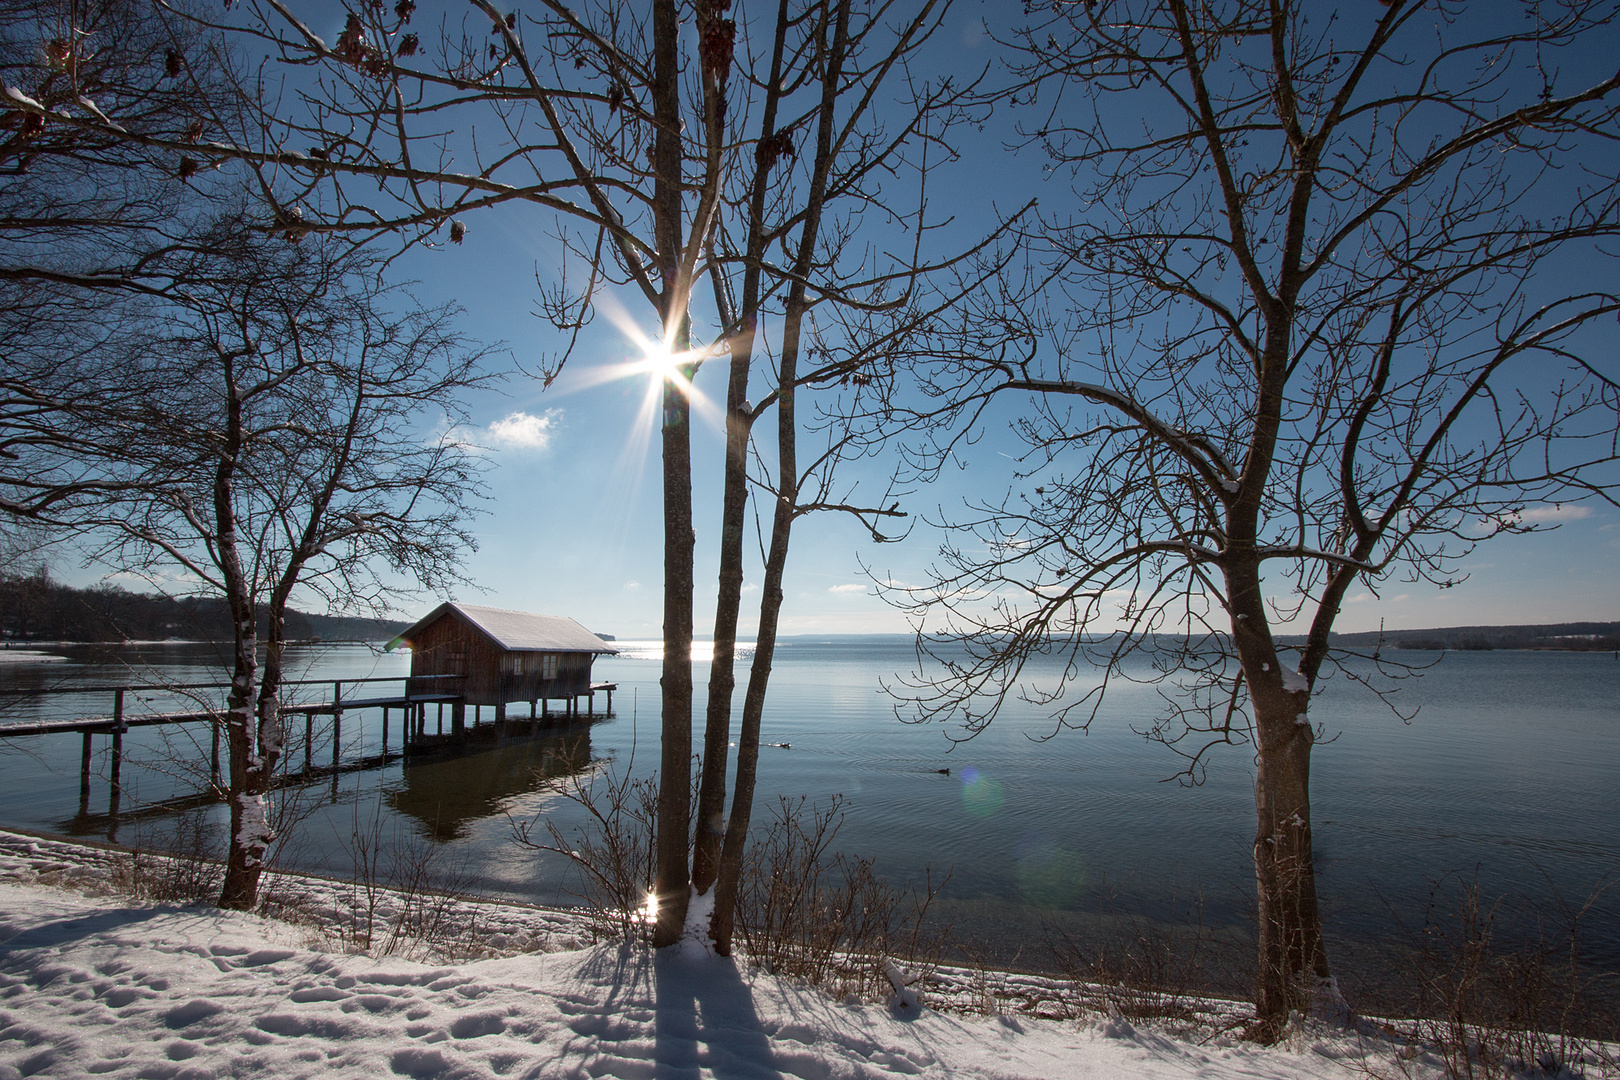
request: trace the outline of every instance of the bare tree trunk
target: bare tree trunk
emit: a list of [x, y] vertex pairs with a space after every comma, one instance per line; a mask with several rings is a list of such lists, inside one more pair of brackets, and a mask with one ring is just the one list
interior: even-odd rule
[[[782, 582], [795, 508], [796, 489], [788, 463], [784, 463], [783, 489], [778, 496], [762, 592], [760, 628], [750, 672], [738, 740], [738, 760], [729, 821], [725, 832], [711, 921], [711, 936], [718, 954], [731, 955], [736, 904], [756, 782], [761, 722], [773, 662], [779, 613], [783, 602]], [[785, 391], [779, 407], [791, 410], [791, 393]]]
[[253, 689], [256, 673], [256, 637], [252, 605], [233, 591], [230, 601], [233, 621], [234, 643], [232, 684], [227, 704], [226, 735], [228, 762], [228, 804], [231, 818], [226, 869], [219, 903], [221, 907], [248, 911], [257, 904], [258, 854], [264, 849], [256, 843], [263, 818], [262, 803], [251, 794], [254, 754]]
[[727, 438], [718, 591], [703, 748], [703, 757], [693, 850], [692, 885], [699, 894], [708, 893], [718, 875], [721, 844], [725, 832], [724, 805], [730, 736], [731, 700], [735, 685], [734, 662], [743, 580], [743, 548], [747, 492], [746, 458], [751, 418], [745, 414], [747, 385], [754, 337], [754, 315], [748, 315], [744, 330], [733, 342], [727, 400]]
[[257, 698], [256, 753], [249, 756], [250, 765], [243, 771], [242, 799], [232, 801], [248, 806], [257, 805], [261, 830], [244, 832], [243, 862], [233, 887], [245, 910], [256, 905], [258, 885], [263, 872], [266, 851], [276, 835], [271, 823], [270, 794], [278, 766], [285, 749], [285, 729], [280, 696], [285, 648], [285, 616], [289, 589], [299, 574], [296, 568], [285, 574], [283, 583], [272, 596], [269, 606], [264, 659]]
[[796, 276], [784, 307], [782, 348], [778, 376], [778, 490], [762, 591], [759, 626], [738, 741], [738, 764], [730, 818], [725, 834], [710, 930], [717, 953], [730, 955], [743, 854], [746, 845], [756, 782], [760, 729], [773, 661], [783, 594], [782, 585], [793, 522], [798, 513], [799, 480], [797, 450], [796, 394], [806, 291], [804, 283], [815, 254], [834, 145], [834, 104], [848, 46], [849, 0], [839, 0], [830, 26], [823, 29], [822, 99], [819, 110], [816, 156], [795, 268]]
[[[750, 191], [746, 266], [738, 332], [730, 344], [731, 364], [727, 396], [727, 437], [717, 605], [704, 737], [704, 751], [693, 855], [692, 885], [698, 893], [708, 893], [717, 879], [725, 829], [725, 791], [729, 750], [736, 639], [744, 577], [743, 551], [747, 493], [747, 451], [754, 418], [747, 405], [747, 392], [758, 326], [763, 258], [767, 240], [764, 216], [774, 156], [756, 154], [754, 179]], [[789, 15], [788, 0], [780, 0], [761, 127], [767, 136], [775, 131], [780, 103]], [[723, 290], [716, 288], [717, 305], [726, 307]]]
[[671, 380], [664, 390], [663, 440], [665, 548], [662, 696], [661, 771], [658, 803], [656, 896], [659, 910], [653, 942], [657, 948], [677, 942], [683, 929], [688, 896], [688, 864], [691, 805], [692, 703], [692, 636], [694, 561], [690, 466], [690, 407], [684, 391]]
[[1258, 958], [1255, 1037], [1269, 1042], [1280, 1035], [1291, 1010], [1311, 1008], [1319, 985], [1330, 978], [1315, 884], [1309, 794], [1310, 757], [1315, 738], [1308, 718], [1309, 690], [1302, 688], [1303, 676], [1283, 671], [1265, 619], [1257, 564], [1251, 560], [1228, 566], [1227, 579], [1233, 615], [1233, 634], [1253, 710], [1257, 753], [1256, 800], [1257, 830], [1253, 847], [1258, 907]]
[[[663, 388], [662, 444], [664, 501], [664, 617], [663, 626], [661, 768], [657, 821], [655, 894], [658, 914], [652, 943], [659, 947], [675, 943], [683, 931], [688, 897], [690, 835], [692, 691], [691, 656], [694, 568], [690, 459], [690, 404], [685, 387], [668, 377]], [[654, 142], [656, 240], [662, 280], [663, 343], [677, 355], [689, 349], [688, 283], [680, 281], [682, 137], [679, 109], [678, 17], [675, 0], [656, 0], [653, 6], [655, 73], [653, 90], [656, 131]]]
[[1256, 780], [1257, 835], [1254, 844], [1258, 913], [1258, 949], [1257, 1018], [1264, 1034], [1276, 1037], [1292, 1009], [1310, 1009], [1318, 991], [1317, 983], [1330, 977], [1315, 886], [1309, 799], [1309, 771], [1313, 734], [1298, 704], [1287, 702], [1281, 715], [1274, 709], [1255, 705], [1257, 737], [1261, 747]]
[[263, 803], [255, 789], [257, 734], [252, 723], [257, 657], [256, 620], [250, 585], [239, 555], [235, 505], [235, 471], [243, 446], [242, 400], [228, 359], [225, 368], [227, 401], [225, 433], [213, 485], [216, 555], [232, 618], [234, 654], [226, 724], [227, 734], [230, 822], [226, 870], [219, 903], [221, 907], [246, 910], [256, 905], [259, 868], [268, 842]]

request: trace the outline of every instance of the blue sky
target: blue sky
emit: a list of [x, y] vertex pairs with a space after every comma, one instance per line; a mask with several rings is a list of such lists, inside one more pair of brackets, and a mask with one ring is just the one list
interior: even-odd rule
[[[645, 408], [649, 376], [590, 384], [598, 370], [638, 357], [637, 344], [601, 318], [592, 336], [551, 389], [519, 374], [474, 403], [475, 439], [488, 447], [489, 512], [477, 523], [480, 547], [467, 570], [482, 591], [467, 589], [458, 599], [579, 618], [593, 629], [626, 637], [658, 636], [661, 616], [662, 520], [656, 414]], [[1464, 562], [1469, 579], [1448, 590], [1391, 576], [1374, 595], [1354, 589], [1338, 620], [1343, 631], [1401, 627], [1620, 619], [1620, 513], [1599, 504], [1534, 508], [1527, 516], [1551, 531], [1492, 540]], [[906, 618], [875, 595], [862, 566], [893, 580], [919, 582], [940, 542], [939, 534], [919, 521], [903, 542], [878, 545], [855, 522], [822, 515], [797, 524], [787, 578], [782, 633], [905, 632]], [[424, 297], [456, 298], [467, 310], [466, 327], [488, 340], [502, 340], [525, 364], [559, 345], [548, 325], [529, 313], [537, 258], [543, 261], [546, 240], [520, 228], [498, 229], [486, 218], [461, 247], [423, 253], [412, 265]], [[695, 424], [693, 444], [698, 581], [696, 608], [700, 635], [712, 625], [723, 441], [712, 409]], [[1010, 407], [962, 471], [906, 498], [902, 507], [915, 518], [960, 508], [964, 496], [1000, 492], [1011, 482], [1017, 442], [1006, 428]], [[713, 363], [698, 376], [697, 389], [711, 400], [724, 398], [724, 368]], [[744, 604], [744, 633], [749, 632], [758, 595], [750, 590]], [[757, 582], [758, 546], [750, 525], [750, 583]], [[425, 599], [406, 608], [417, 614], [431, 604]]]
[[[656, 412], [647, 407], [650, 375], [603, 381], [603, 371], [639, 356], [634, 332], [651, 333], [653, 320], [640, 296], [608, 297], [608, 309], [622, 304], [622, 317], [599, 316], [559, 381], [549, 388], [522, 372], [562, 347], [558, 335], [533, 312], [537, 281], [555, 273], [558, 252], [545, 211], [520, 206], [469, 216], [466, 243], [412, 251], [394, 265], [428, 303], [454, 302], [466, 310], [462, 329], [475, 340], [505, 345], [513, 371], [500, 390], [473, 399], [468, 439], [487, 447], [488, 512], [475, 524], [480, 546], [466, 564], [472, 584], [454, 599], [575, 617], [592, 629], [626, 638], [659, 636], [661, 619], [662, 523]], [[1449, 591], [1390, 578], [1376, 597], [1360, 588], [1351, 594], [1338, 622], [1341, 630], [1476, 624], [1620, 619], [1620, 512], [1595, 504], [1532, 509], [1531, 517], [1558, 528], [1542, 535], [1496, 539], [1465, 562], [1469, 578]], [[963, 471], [908, 496], [902, 504], [916, 523], [903, 542], [878, 545], [857, 522], [831, 517], [802, 519], [795, 531], [781, 628], [783, 633], [906, 632], [906, 618], [875, 595], [863, 568], [896, 581], [922, 582], [941, 537], [919, 519], [958, 509], [967, 495], [994, 497], [1009, 486], [1019, 445], [1006, 426], [1016, 410], [1009, 402]], [[956, 215], [963, 236], [982, 225], [995, 203], [1004, 209], [1034, 193], [1055, 207], [1066, 194], [1061, 180], [1046, 181], [1037, 155], [1004, 156], [993, 133], [972, 136], [962, 160], [931, 179], [931, 197]], [[722, 436], [714, 409], [700, 410], [694, 433], [698, 633], [708, 631], [713, 615]], [[942, 45], [960, 71], [980, 66], [993, 55], [981, 21], [1000, 5], [970, 0], [957, 6]], [[760, 558], [751, 525], [751, 561], [742, 632], [751, 633]], [[713, 362], [697, 377], [697, 391], [711, 400], [723, 397], [724, 366]], [[401, 603], [402, 615], [419, 615], [443, 597], [418, 596]], [[884, 465], [877, 462], [866, 479], [881, 484]], [[82, 580], [101, 571], [64, 575]]]
[[[469, 573], [483, 591], [466, 590], [463, 599], [577, 617], [594, 629], [625, 637], [658, 636], [662, 555], [658, 447], [645, 379], [591, 384], [598, 370], [637, 356], [636, 342], [603, 317], [563, 378], [548, 390], [519, 375], [474, 407], [489, 454], [490, 511], [478, 526], [482, 549], [469, 561]], [[1341, 630], [1479, 624], [1620, 619], [1620, 512], [1595, 504], [1534, 508], [1528, 516], [1555, 529], [1539, 535], [1501, 538], [1481, 547], [1464, 564], [1468, 580], [1446, 590], [1392, 576], [1374, 594], [1354, 589], [1338, 621]], [[530, 313], [535, 277], [555, 268], [555, 249], [542, 214], [522, 211], [473, 220], [466, 244], [413, 255], [408, 266], [426, 299], [452, 299], [466, 307], [469, 333], [506, 343], [518, 361], [530, 365], [560, 344], [545, 323]], [[853, 521], [813, 516], [797, 525], [786, 586], [782, 633], [904, 632], [905, 617], [876, 596], [862, 567], [898, 581], [920, 582], [941, 538], [920, 521], [903, 542], [879, 545]], [[992, 201], [1003, 208], [1035, 193], [1047, 203], [1062, 197], [1061, 181], [1045, 181], [1037, 156], [1004, 157], [986, 136], [934, 183], [966, 224], [985, 219]], [[712, 624], [722, 441], [712, 409], [694, 431], [698, 632]], [[960, 508], [964, 496], [997, 494], [1008, 486], [1019, 445], [1007, 430], [1008, 408], [962, 472], [906, 498], [904, 508], [915, 518]], [[962, 69], [982, 63], [992, 50], [979, 21], [993, 5], [959, 4], [947, 42]], [[724, 368], [713, 363], [697, 379], [697, 389], [712, 400], [723, 396]], [[644, 334], [653, 328], [640, 297], [623, 296], [623, 309]], [[744, 595], [744, 634], [750, 631], [757, 592]], [[751, 535], [750, 589], [757, 580], [757, 543]]]

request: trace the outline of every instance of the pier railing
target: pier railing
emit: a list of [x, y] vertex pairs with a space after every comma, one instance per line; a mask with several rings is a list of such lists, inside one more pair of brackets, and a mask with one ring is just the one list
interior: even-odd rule
[[[457, 674], [283, 680], [284, 697], [299, 688], [331, 686], [330, 698], [312, 701], [284, 700], [279, 707], [285, 723], [300, 713], [304, 716], [303, 772], [292, 774], [292, 745], [282, 755], [284, 781], [298, 782], [315, 775], [336, 777], [349, 768], [389, 763], [389, 723], [392, 710], [401, 712], [400, 752], [443, 743], [445, 734], [445, 705], [450, 705], [450, 741], [459, 742], [466, 734], [466, 702], [454, 684], [466, 676]], [[116, 831], [122, 793], [123, 735], [132, 728], [203, 723], [210, 725], [210, 778], [215, 796], [222, 789], [220, 735], [227, 712], [222, 701], [216, 705], [206, 700], [205, 693], [229, 691], [231, 682], [133, 683], [0, 688], [0, 697], [36, 697], [111, 694], [112, 714], [7, 723], [0, 723], [0, 739], [76, 732], [82, 736], [80, 767], [80, 816], [88, 813], [94, 734], [108, 735], [109, 817]], [[382, 716], [380, 753], [351, 764], [341, 761], [343, 714], [380, 708]], [[331, 716], [331, 763], [316, 765], [313, 761], [315, 716]], [[196, 708], [136, 711], [127, 708], [129, 698], [143, 695], [192, 700]], [[530, 732], [554, 719], [574, 720], [581, 715], [574, 700], [561, 718], [530, 703], [528, 723]], [[584, 716], [595, 717], [594, 698], [598, 691], [607, 693], [607, 716], [611, 716], [614, 683], [592, 683], [585, 695], [590, 701]], [[400, 694], [357, 696], [353, 688], [382, 683], [402, 684]], [[509, 718], [516, 725], [525, 722], [521, 716], [508, 716], [505, 706], [493, 708], [497, 733], [505, 733]], [[438, 705], [437, 737], [428, 734], [428, 705]], [[475, 705], [472, 727], [479, 728], [482, 709]]]
[[[112, 813], [115, 818], [122, 789], [123, 735], [132, 728], [203, 723], [211, 725], [211, 779], [216, 788], [221, 785], [220, 756], [220, 731], [227, 712], [223, 705], [181, 710], [131, 712], [126, 706], [130, 695], [154, 694], [185, 697], [208, 691], [229, 691], [230, 682], [99, 684], [47, 687], [0, 687], [0, 697], [27, 697], [112, 694], [112, 714], [0, 724], [0, 739], [66, 733], [81, 733], [80, 810], [88, 807], [94, 734], [110, 736], [108, 775]], [[345, 712], [369, 708], [383, 709], [382, 744], [384, 760], [387, 756], [389, 712], [398, 707], [405, 717], [402, 742], [409, 742], [414, 718], [417, 734], [421, 734], [427, 704], [453, 704], [459, 715], [461, 696], [415, 685], [436, 680], [459, 680], [461, 675], [395, 676], [286, 680], [281, 685], [284, 689], [330, 685], [330, 700], [310, 702], [284, 701], [281, 705], [282, 716], [305, 715], [304, 771], [312, 770], [313, 718], [317, 715], [332, 716], [332, 771], [340, 766], [342, 717]], [[344, 698], [344, 687], [379, 683], [405, 684], [403, 694]]]

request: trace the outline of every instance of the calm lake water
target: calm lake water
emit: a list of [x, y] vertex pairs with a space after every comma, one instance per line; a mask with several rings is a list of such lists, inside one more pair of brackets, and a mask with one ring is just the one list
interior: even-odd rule
[[[901, 724], [879, 684], [916, 664], [909, 638], [869, 637], [785, 641], [779, 649], [764, 729], [761, 764], [757, 821], [777, 797], [844, 798], [839, 849], [872, 857], [893, 882], [950, 872], [940, 907], [979, 958], [1040, 968], [1050, 964], [1044, 933], [1102, 913], [1246, 934], [1252, 915], [1252, 757], [1244, 748], [1217, 754], [1201, 787], [1164, 782], [1178, 768], [1172, 754], [1140, 737], [1160, 702], [1154, 687], [1120, 683], [1090, 734], [1059, 733], [1033, 709], [1010, 710], [979, 738], [954, 747], [945, 728]], [[1583, 954], [1597, 968], [1620, 973], [1620, 668], [1610, 653], [1455, 652], [1400, 689], [1401, 707], [1420, 711], [1406, 724], [1364, 689], [1337, 679], [1313, 705], [1313, 716], [1338, 738], [1317, 750], [1313, 773], [1319, 879], [1335, 953], [1356, 956], [1420, 931], [1429, 905], [1476, 880], [1485, 896], [1509, 895], [1502, 919], [1518, 918], [1519, 902], [1579, 905], [1608, 884], [1584, 919]], [[424, 756], [340, 775], [288, 791], [301, 816], [280, 857], [293, 867], [345, 875], [354, 828], [376, 820], [389, 841], [430, 845], [488, 895], [567, 904], [573, 882], [564, 861], [513, 844], [510, 820], [550, 812], [571, 829], [578, 813], [544, 788], [541, 778], [612, 762], [645, 773], [657, 762], [658, 643], [621, 642], [625, 655], [599, 660], [594, 678], [617, 682], [614, 719], [534, 737], [517, 734], [467, 754]], [[146, 729], [126, 735], [122, 812], [116, 824], [107, 818], [106, 738], [96, 736], [92, 795], [80, 812], [78, 735], [39, 736], [0, 742], [0, 825], [158, 845], [172, 837], [209, 754], [204, 729]], [[0, 662], [0, 688], [208, 681], [219, 672], [216, 650], [201, 646], [56, 649], [60, 662]], [[301, 677], [329, 679], [403, 675], [409, 657], [345, 646], [297, 650], [295, 668]], [[111, 694], [0, 698], [0, 722], [111, 712]], [[349, 761], [380, 749], [380, 715], [373, 711], [343, 721], [343, 757]], [[318, 723], [313, 760], [330, 760], [330, 731]], [[167, 707], [172, 698], [151, 693], [128, 709]], [[345, 690], [345, 698], [398, 691], [382, 684]], [[696, 664], [699, 727], [707, 661]], [[292, 762], [302, 764], [302, 724], [295, 721]], [[220, 808], [192, 809], [218, 831]], [[1429, 664], [1437, 653], [1385, 654]], [[399, 745], [398, 713], [389, 740]]]

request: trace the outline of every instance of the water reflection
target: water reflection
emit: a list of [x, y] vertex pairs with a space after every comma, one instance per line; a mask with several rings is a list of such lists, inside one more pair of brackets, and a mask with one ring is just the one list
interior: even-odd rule
[[388, 794], [390, 808], [421, 823], [428, 837], [442, 844], [468, 838], [473, 823], [503, 814], [514, 798], [541, 790], [547, 783], [584, 772], [592, 763], [590, 726], [586, 725], [529, 737], [507, 738], [497, 745], [471, 752], [415, 756], [405, 759], [401, 785]]
[[[580, 724], [554, 730], [498, 734], [488, 727], [471, 732], [463, 744], [444, 743], [430, 752], [377, 754], [345, 761], [336, 769], [320, 766], [280, 777], [277, 788], [302, 807], [295, 812], [299, 817], [320, 806], [336, 806], [343, 798], [337, 780], [347, 774], [397, 770], [397, 781], [384, 780], [389, 808], [419, 824], [422, 836], [444, 845], [470, 838], [477, 822], [501, 817], [525, 796], [540, 794], [555, 781], [585, 773], [593, 764], [590, 724]], [[105, 812], [94, 812], [82, 801], [77, 815], [53, 822], [53, 831], [69, 836], [119, 841], [120, 826], [133, 826], [137, 836], [162, 848], [165, 829], [188, 816], [224, 806], [217, 792], [210, 789], [123, 807], [115, 787]], [[316, 796], [313, 804], [290, 792], [300, 789], [312, 793], [330, 782], [333, 792]]]

